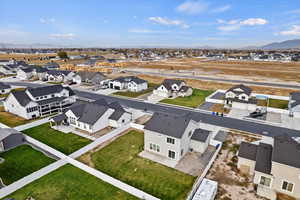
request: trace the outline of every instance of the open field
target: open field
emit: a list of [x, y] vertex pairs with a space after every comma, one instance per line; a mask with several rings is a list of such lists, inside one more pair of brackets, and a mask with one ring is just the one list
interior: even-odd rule
[[154, 88], [158, 86], [158, 84], [150, 83], [148, 83], [148, 89], [140, 92], [132, 92], [128, 91], [122, 92], [123, 91], [113, 93], [113, 95], [123, 96], [128, 97], [135, 98], [145, 94], [149, 93], [153, 91]]
[[27, 145], [22, 145], [6, 152], [2, 153], [0, 153], [0, 157], [6, 160], [4, 162], [0, 164], [0, 178], [3, 180], [4, 184], [8, 185], [34, 172], [54, 162], [54, 160], [48, 157], [42, 153], [32, 148], [31, 146]]
[[283, 80], [284, 81], [299, 81], [300, 75], [300, 62], [283, 63], [277, 62], [268, 62], [246, 61], [211, 61], [202, 59], [192, 58], [186, 58], [182, 59], [170, 59], [166, 61], [154, 62], [133, 62], [127, 63], [126, 67], [139, 68], [161, 69], [168, 70], [192, 70], [200, 74], [220, 75], [239, 76], [250, 77], [254, 79], [270, 79], [270, 78]]
[[185, 97], [178, 97], [174, 99], [165, 99], [159, 102], [164, 103], [177, 105], [184, 106], [193, 108], [197, 108], [200, 105], [205, 102], [205, 98], [211, 94], [213, 93], [213, 91], [201, 90], [197, 89], [193, 89], [193, 93], [191, 96]]
[[52, 129], [48, 123], [36, 127], [25, 130], [24, 133], [50, 146], [63, 153], [68, 155], [85, 146], [91, 142], [91, 141], [85, 138], [79, 136], [72, 133], [65, 133]]
[[[214, 90], [221, 89], [226, 90], [236, 84], [221, 83], [219, 82], [207, 81], [188, 79], [184, 79], [186, 82], [188, 86], [199, 89], [204, 90]], [[259, 86], [255, 86], [249, 85], [253, 90], [253, 92], [258, 93], [274, 95], [288, 96], [291, 92], [298, 91], [296, 90], [292, 89], [278, 88], [265, 87]], [[138, 75], [138, 77], [139, 77], [146, 80], [150, 82], [161, 83], [164, 79], [169, 78], [173, 78], [171, 77], [154, 76], [146, 75]], [[129, 73], [128, 73], [127, 75], [134, 75]], [[299, 93], [300, 91], [300, 90], [298, 90]]]
[[25, 119], [13, 114], [4, 111], [4, 107], [2, 106], [0, 106], [0, 123], [2, 123], [10, 127], [14, 127], [28, 123], [29, 123], [35, 120], [36, 119], [30, 120]]
[[195, 177], [183, 173], [174, 169], [170, 168], [140, 157], [138, 155], [143, 149], [143, 133], [134, 130], [116, 139], [105, 147], [94, 153], [88, 153], [79, 158], [81, 161], [99, 170], [128, 184], [140, 189], [161, 199], [168, 200], [183, 200], [192, 187]]
[[61, 200], [65, 199], [74, 200], [120, 200], [138, 200], [135, 197], [103, 181], [73, 166], [69, 165], [66, 165], [43, 177], [24, 187], [19, 190], [8, 196], [8, 198], [13, 198], [17, 200], [24, 200], [30, 197], [37, 200]]

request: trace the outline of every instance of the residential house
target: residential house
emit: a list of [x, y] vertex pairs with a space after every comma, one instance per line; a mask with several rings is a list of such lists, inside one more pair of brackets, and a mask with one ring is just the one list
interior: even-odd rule
[[1, 73], [5, 75], [9, 75], [14, 74], [14, 73], [11, 68], [5, 65], [0, 65], [0, 73]]
[[17, 70], [17, 76], [15, 76], [21, 80], [28, 80], [30, 79], [34, 76], [34, 72], [33, 68], [27, 67], [25, 68], [21, 68]]
[[75, 105], [71, 107], [66, 112], [62, 114], [52, 118], [51, 121], [58, 124], [63, 122], [69, 124], [69, 125], [87, 132], [94, 133], [103, 129], [110, 126], [111, 127], [117, 128], [126, 124], [130, 122], [132, 118], [131, 113], [127, 112], [121, 105], [115, 102], [109, 104], [104, 100], [101, 99], [94, 102], [83, 104]]
[[1, 81], [0, 84], [0, 94], [8, 94], [11, 90], [11, 86], [3, 83]]
[[6, 151], [16, 147], [24, 143], [25, 141], [25, 139], [22, 133], [17, 131], [17, 130], [9, 128], [0, 128], [0, 152]]
[[154, 113], [151, 119], [145, 124], [144, 131], [144, 150], [167, 159], [177, 162], [184, 157], [187, 152], [192, 151], [203, 153], [205, 152], [210, 140], [211, 133], [205, 130], [199, 129], [199, 123], [195, 121], [188, 115], [174, 115], [162, 113]]
[[295, 117], [300, 118], [300, 92], [292, 92], [290, 95], [290, 97], [288, 107], [289, 108], [290, 116], [291, 116]]
[[274, 138], [268, 138], [268, 140], [263, 140], [258, 143], [254, 143], [242, 142], [238, 154], [238, 167], [241, 171], [241, 172], [249, 174], [253, 176], [253, 181], [257, 186], [257, 194], [264, 197], [272, 200], [276, 200], [280, 196], [285, 196], [286, 199], [300, 199], [300, 180], [299, 176], [300, 172], [300, 148], [299, 139], [295, 138], [291, 138], [286, 135], [278, 136]]
[[81, 77], [76, 73], [72, 71], [66, 70], [50, 70], [46, 72], [45, 78], [49, 81], [57, 82], [72, 83], [80, 84], [81, 82]]
[[105, 75], [103, 73], [99, 72], [98, 72], [81, 71], [77, 72], [80, 77], [81, 77], [81, 81], [85, 83], [90, 83], [94, 85], [100, 85], [102, 81], [106, 80], [107, 79]]
[[120, 90], [126, 90], [134, 92], [139, 92], [147, 89], [148, 87], [148, 82], [144, 80], [134, 76], [131, 76], [127, 77], [120, 77], [109, 81], [109, 87], [113, 89]]
[[62, 112], [72, 105], [76, 101], [74, 92], [68, 87], [64, 87], [61, 85], [51, 85], [53, 86], [48, 86], [36, 88], [28, 88], [24, 91], [15, 91], [11, 92], [4, 102], [4, 107], [5, 111], [16, 115], [26, 119], [30, 119], [44, 116], [59, 112]]
[[234, 108], [250, 110], [256, 110], [256, 108], [257, 100], [251, 97], [252, 91], [252, 89], [242, 84], [241, 85], [237, 85], [231, 88], [225, 92], [225, 96], [224, 103], [226, 107], [230, 107]]
[[161, 85], [159, 86], [154, 90], [153, 89], [153, 94], [159, 96], [167, 98], [174, 98], [178, 96], [188, 96], [192, 95], [192, 88], [191, 88], [187, 86], [186, 85], [185, 81], [181, 80], [169, 79], [165, 79]]
[[50, 70], [59, 70], [60, 66], [58, 63], [54, 62], [50, 62], [46, 64], [42, 67], [47, 69]]

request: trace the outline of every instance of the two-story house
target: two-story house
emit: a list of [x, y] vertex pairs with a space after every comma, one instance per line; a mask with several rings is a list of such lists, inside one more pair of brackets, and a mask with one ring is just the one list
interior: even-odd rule
[[146, 151], [176, 162], [176, 163], [185, 156], [186, 152], [193, 151], [204, 153], [209, 143], [211, 133], [209, 131], [203, 130], [199, 128], [200, 123], [195, 121], [188, 115], [174, 115], [162, 113], [154, 113], [150, 120], [145, 124], [144, 131], [144, 150]]
[[94, 133], [105, 128], [109, 126], [112, 127], [117, 128], [124, 125], [129, 123], [132, 119], [132, 115], [123, 108], [119, 103], [115, 102], [108, 104], [105, 100], [101, 99], [94, 102], [76, 105], [72, 106], [64, 113], [60, 115], [53, 117], [50, 121], [58, 124], [62, 122], [69, 124], [69, 125], [79, 129], [90, 133]]
[[73, 83], [80, 84], [82, 80], [81, 79], [80, 75], [72, 71], [66, 70], [51, 70], [47, 71], [45, 76], [46, 80], [56, 82]]
[[290, 116], [291, 116], [295, 117], [300, 118], [300, 92], [292, 92], [290, 95], [290, 97], [288, 107], [289, 108]]
[[274, 138], [270, 138], [267, 140], [263, 140], [258, 143], [252, 143], [242, 142], [238, 154], [238, 167], [243, 173], [247, 173], [253, 176], [253, 180], [254, 184], [257, 184], [257, 194], [264, 197], [272, 200], [276, 200], [280, 196], [290, 197], [292, 199], [300, 199], [300, 147], [299, 140], [290, 137], [286, 135], [282, 136], [278, 136]]
[[186, 85], [185, 81], [172, 79], [165, 79], [161, 85], [159, 86], [154, 90], [153, 89], [153, 94], [159, 96], [167, 98], [173, 98], [179, 96], [188, 96], [192, 95], [192, 88], [191, 88], [187, 86]]
[[147, 81], [134, 76], [130, 76], [126, 77], [120, 77], [109, 81], [109, 87], [113, 89], [120, 90], [127, 90], [133, 92], [139, 92], [147, 89], [148, 87], [148, 83]]
[[242, 84], [234, 86], [225, 92], [225, 96], [224, 103], [226, 107], [230, 107], [234, 108], [250, 110], [255, 110], [256, 108], [257, 100], [251, 97], [252, 91], [252, 89]]
[[4, 107], [5, 111], [19, 116], [26, 119], [30, 119], [48, 115], [55, 113], [64, 111], [66, 109], [76, 101], [74, 92], [68, 87], [64, 87], [61, 85], [51, 85], [53, 86], [48, 86], [36, 88], [28, 88], [24, 91], [15, 91], [11, 92], [4, 102]]

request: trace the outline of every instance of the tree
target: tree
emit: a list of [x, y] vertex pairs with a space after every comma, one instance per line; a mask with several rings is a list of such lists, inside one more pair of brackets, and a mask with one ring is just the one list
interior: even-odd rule
[[63, 51], [60, 51], [56, 54], [58, 55], [60, 59], [68, 59], [68, 57], [67, 52]]

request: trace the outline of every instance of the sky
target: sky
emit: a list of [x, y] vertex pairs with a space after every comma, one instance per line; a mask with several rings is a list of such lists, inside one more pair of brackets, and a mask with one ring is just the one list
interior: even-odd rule
[[0, 43], [29, 44], [40, 43], [44, 44], [86, 47], [199, 47], [208, 46], [237, 48], [235, 47], [256, 46], [292, 39], [300, 39], [300, 0], [186, 0], [57, 0], [46, 1], [36, 0], [0, 0]]

